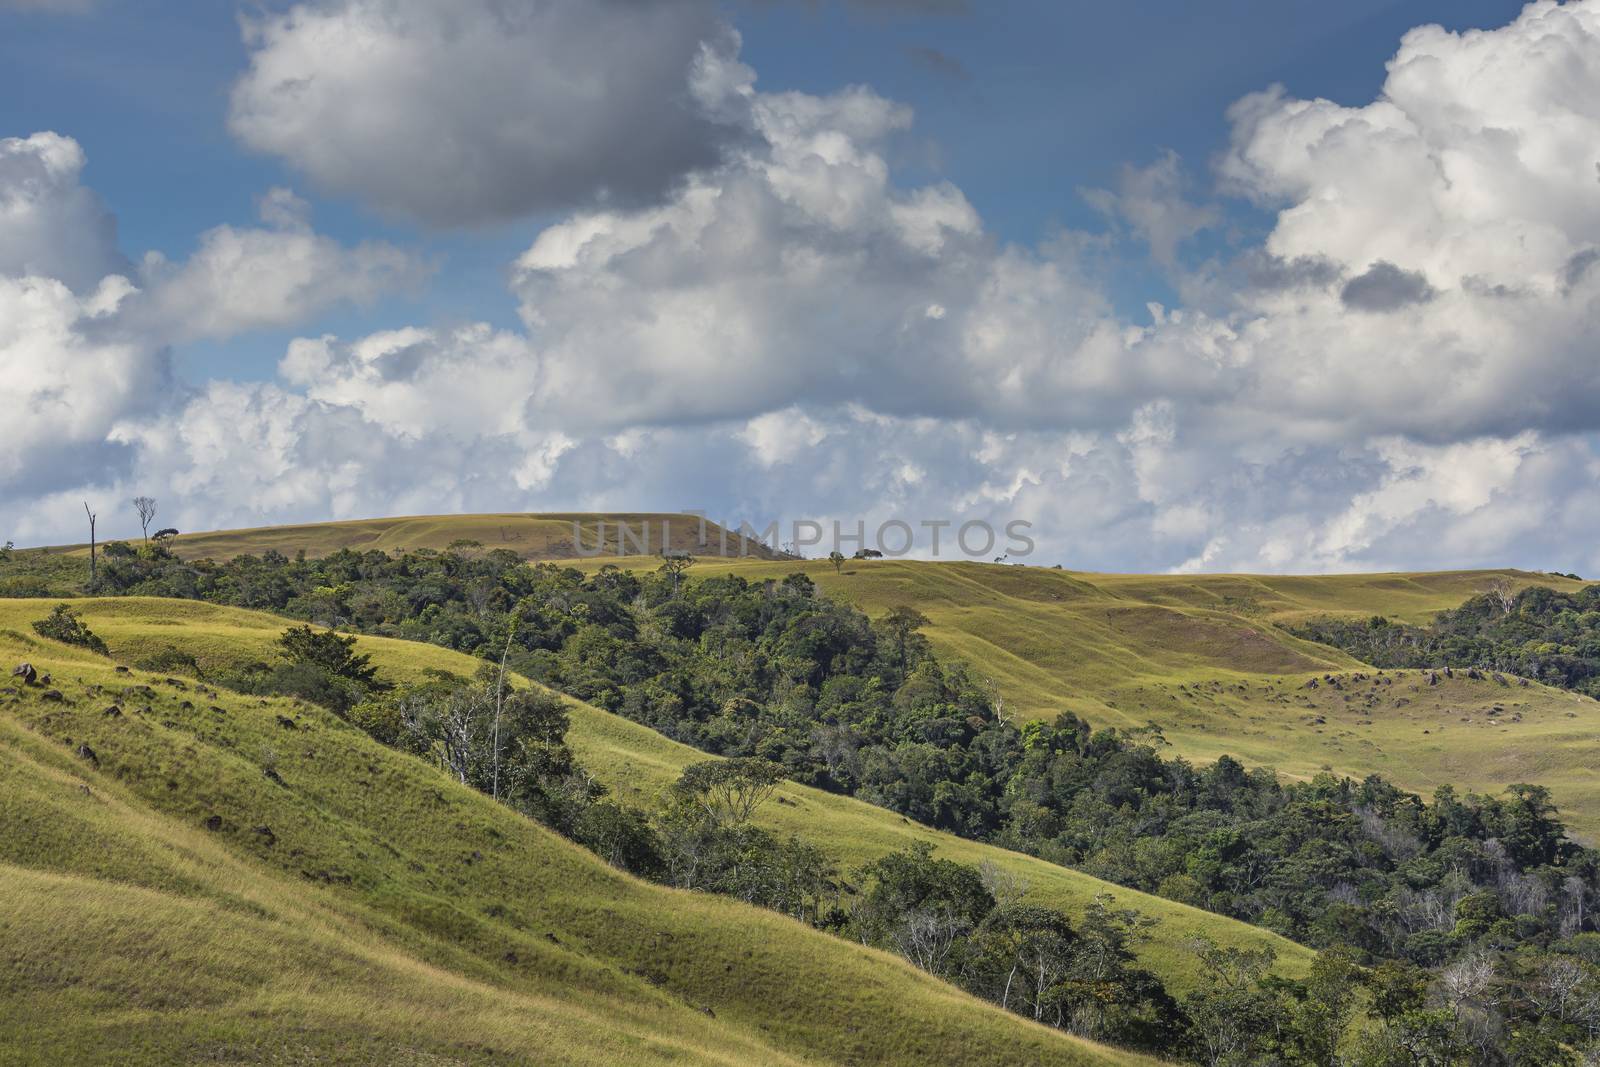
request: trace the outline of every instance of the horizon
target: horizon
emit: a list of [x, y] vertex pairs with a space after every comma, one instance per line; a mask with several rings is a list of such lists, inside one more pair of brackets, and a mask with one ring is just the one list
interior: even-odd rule
[[[827, 550], [841, 552], [841, 561], [854, 564], [917, 563], [962, 563], [1033, 568], [1094, 576], [1320, 578], [1397, 575], [1524, 574], [1587, 581], [1581, 575], [1563, 571], [1509, 566], [1454, 567], [1447, 563], [1424, 570], [1354, 570], [1338, 572], [1250, 571], [1137, 572], [1090, 569], [1031, 559], [1032, 553], [1007, 553], [995, 558], [984, 552], [963, 551], [964, 542], [951, 536], [951, 521], [937, 520], [918, 526], [899, 520], [914, 531], [908, 548], [881, 540], [882, 531], [865, 531], [865, 543], [859, 543], [849, 527], [838, 542], [817, 520], [794, 520], [789, 540], [781, 540], [785, 527], [778, 519], [759, 525], [750, 521], [722, 522], [693, 510], [671, 512], [502, 512], [377, 516], [212, 530], [161, 531], [175, 536], [162, 542], [177, 552], [188, 549], [185, 558], [208, 558], [193, 551], [193, 542], [223, 539], [222, 558], [265, 550], [251, 542], [251, 535], [309, 534], [338, 527], [362, 528], [377, 540], [400, 529], [400, 538], [383, 551], [401, 553], [420, 547], [403, 534], [408, 523], [428, 526], [485, 519], [526, 520], [570, 525], [570, 541], [552, 553], [550, 544], [532, 548], [529, 562], [580, 562], [597, 559], [631, 560], [685, 556], [723, 563], [730, 561], [816, 563], [834, 563]], [[530, 548], [524, 532], [499, 527], [499, 540], [487, 541], [464, 535], [473, 531], [464, 527], [457, 541], [486, 550]], [[90, 541], [13, 545], [17, 552], [85, 552]], [[96, 536], [100, 549], [114, 543], [130, 544], [142, 538], [137, 530], [131, 536]], [[819, 540], [802, 540], [801, 529]], [[360, 541], [339, 547], [362, 549]], [[935, 537], [943, 550], [933, 551]], [[320, 547], [312, 556], [327, 554]]]

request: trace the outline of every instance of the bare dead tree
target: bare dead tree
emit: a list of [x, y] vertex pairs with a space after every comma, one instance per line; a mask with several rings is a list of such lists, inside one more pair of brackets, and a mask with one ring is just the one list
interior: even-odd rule
[[1516, 599], [1515, 589], [1510, 581], [1502, 577], [1494, 580], [1488, 587], [1488, 591], [1506, 614], [1510, 614], [1515, 605]]
[[89, 507], [85, 500], [84, 506], [88, 519], [91, 535], [91, 576], [89, 588], [91, 592], [97, 587], [97, 551], [96, 528], [97, 515]]
[[997, 905], [1002, 911], [1012, 908], [1021, 903], [1029, 888], [1029, 882], [1023, 877], [1002, 868], [992, 860], [985, 860], [979, 867], [979, 873], [984, 887], [995, 900]]
[[894, 931], [894, 941], [901, 954], [919, 968], [931, 974], [940, 975], [957, 939], [965, 934], [971, 928], [964, 920], [946, 909], [937, 907], [914, 909]]
[[1005, 696], [997, 680], [988, 676], [983, 676], [978, 679], [980, 687], [987, 697], [994, 711], [997, 721], [1005, 725], [1010, 725], [1005, 706]]
[[145, 495], [141, 495], [134, 498], [132, 502], [140, 521], [144, 540], [147, 544], [149, 540], [149, 526], [157, 512], [157, 503], [155, 499]]
[[504, 703], [506, 669], [510, 651], [516, 631], [517, 618], [514, 614], [511, 620], [497, 675], [495, 699], [495, 714], [492, 733], [492, 796], [498, 801], [501, 750], [500, 734]]

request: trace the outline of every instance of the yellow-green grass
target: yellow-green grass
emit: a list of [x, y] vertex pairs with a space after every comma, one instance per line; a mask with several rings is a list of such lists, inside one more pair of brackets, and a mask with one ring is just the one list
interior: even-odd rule
[[1083, 575], [1103, 590], [1141, 601], [1178, 607], [1203, 608], [1283, 622], [1326, 616], [1364, 617], [1374, 615], [1411, 623], [1424, 623], [1442, 610], [1452, 608], [1500, 583], [1514, 590], [1537, 584], [1569, 592], [1587, 583], [1547, 573], [1506, 569], [1296, 576], [1292, 575]]
[[[1468, 680], [1462, 672], [1432, 687], [1414, 670], [1375, 690], [1376, 671], [1339, 651], [1295, 638], [1276, 625], [1310, 617], [1383, 615], [1417, 622], [1502, 582], [1514, 588], [1535, 584], [1574, 590], [1581, 582], [1521, 571], [1315, 576], [1152, 576], [1106, 575], [987, 564], [888, 560], [850, 561], [838, 572], [830, 563], [704, 559], [695, 574], [736, 573], [756, 581], [802, 570], [824, 589], [876, 615], [900, 604], [915, 607], [932, 620], [925, 632], [941, 652], [961, 659], [995, 682], [1006, 713], [1033, 719], [1073, 711], [1097, 726], [1159, 726], [1172, 752], [1203, 764], [1225, 754], [1305, 779], [1325, 769], [1356, 776], [1376, 773], [1425, 795], [1442, 783], [1493, 794], [1518, 781], [1548, 785], [1568, 823], [1584, 838], [1600, 837], [1600, 702], [1542, 685]], [[623, 558], [609, 563], [644, 568], [653, 561]], [[1320, 680], [1329, 674], [1339, 679], [1339, 690]]]
[[[970, 563], [850, 561], [839, 574], [828, 562], [720, 558], [704, 554], [694, 573], [734, 572], [761, 579], [801, 570], [873, 614], [900, 604], [915, 606], [933, 619], [927, 634], [943, 652], [962, 658], [995, 682], [1007, 713], [1032, 719], [1072, 710], [1097, 725], [1160, 726], [1173, 752], [1204, 763], [1226, 753], [1300, 779], [1327, 767], [1346, 774], [1379, 773], [1423, 793], [1444, 782], [1490, 792], [1530, 777], [1551, 787], [1569, 822], [1584, 836], [1600, 836], [1600, 781], [1595, 772], [1596, 705], [1543, 687], [1517, 693], [1522, 717], [1487, 727], [1497, 693], [1461, 684], [1423, 693], [1397, 712], [1339, 726], [1309, 722], [1283, 702], [1286, 693], [1325, 673], [1350, 674], [1366, 668], [1341, 652], [1291, 638], [1278, 625], [1320, 616], [1383, 616], [1418, 623], [1499, 583], [1573, 589], [1582, 584], [1552, 575], [1510, 570], [1304, 576], [1200, 575], [1111, 575]], [[574, 517], [593, 527], [594, 515], [479, 515], [377, 520], [187, 535], [179, 540], [184, 554], [222, 556], [273, 549], [317, 555], [348, 545], [386, 548], [443, 547], [460, 537], [513, 546], [530, 558], [557, 558], [590, 569], [610, 563], [654, 568], [654, 557], [575, 559], [568, 546]], [[626, 515], [630, 528], [670, 521], [675, 547], [698, 552], [699, 523], [685, 516]], [[1450, 729], [1470, 717], [1477, 730]], [[709, 543], [717, 544], [718, 527], [707, 525]]]
[[[274, 551], [292, 556], [301, 551], [314, 559], [343, 549], [390, 551], [422, 549], [444, 550], [457, 541], [477, 541], [485, 550], [508, 549], [530, 559], [581, 559], [582, 552], [610, 556], [623, 552], [700, 552], [725, 542], [736, 553], [742, 543], [753, 556], [768, 557], [774, 554], [759, 542], [743, 540], [714, 523], [683, 514], [651, 513], [505, 513], [378, 518], [179, 534], [171, 543], [172, 550], [183, 559], [225, 559]], [[88, 544], [61, 546], [51, 551], [87, 554]]]
[[[43, 686], [0, 695], [0, 1044], [7, 1062], [671, 1063], [1134, 1064], [1146, 1060], [1051, 1031], [971, 998], [891, 957], [724, 898], [672, 890], [638, 881], [415, 759], [384, 748], [321, 710], [286, 700], [245, 698], [142, 672], [116, 674], [110, 661], [29, 636], [24, 621], [47, 605], [11, 602], [0, 620], [0, 656], [31, 661], [66, 699], [47, 701]], [[173, 601], [89, 601], [84, 614], [117, 645], [141, 632], [141, 620], [209, 655], [237, 633], [269, 637], [279, 622], [238, 612], [167, 619]], [[397, 642], [367, 642], [388, 669], [471, 666], [443, 650]]]
[[[758, 815], [758, 822], [781, 834], [793, 834], [820, 846], [845, 870], [921, 840], [932, 842], [941, 855], [975, 866], [989, 861], [1023, 878], [1035, 900], [1077, 915], [1097, 893], [1110, 893], [1125, 905], [1161, 920], [1154, 939], [1141, 950], [1142, 960], [1180, 994], [1193, 988], [1200, 972], [1190, 942], [1203, 934], [1222, 944], [1249, 947], [1269, 945], [1278, 953], [1282, 974], [1303, 975], [1312, 956], [1307, 949], [1267, 931], [1168, 900], [1130, 890], [1031, 857], [934, 831], [861, 801], [787, 783]], [[236, 664], [242, 659], [267, 659], [286, 622], [271, 615], [193, 602], [143, 598], [77, 600], [73, 606], [122, 660], [134, 661], [164, 648], [177, 647], [196, 655], [204, 671]], [[692, 763], [709, 757], [640, 725], [582, 703], [570, 701], [572, 717], [569, 739], [581, 762], [623, 802], [648, 805]], [[393, 680], [417, 679], [429, 667], [469, 675], [480, 662], [438, 646], [374, 637], [359, 637], [360, 647]], [[0, 601], [0, 635], [27, 629], [25, 620], [44, 615], [49, 601]]]

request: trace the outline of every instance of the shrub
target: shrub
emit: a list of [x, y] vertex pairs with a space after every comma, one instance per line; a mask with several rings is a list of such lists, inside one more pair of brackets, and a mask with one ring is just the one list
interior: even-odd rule
[[0, 579], [0, 598], [40, 598], [49, 596], [52, 590], [48, 581], [41, 577], [24, 575]]
[[155, 673], [188, 673], [198, 678], [203, 677], [203, 672], [194, 656], [171, 646], [165, 646], [148, 653], [134, 661], [133, 665], [137, 668]]
[[577, 840], [612, 865], [644, 877], [659, 878], [664, 869], [659, 840], [647, 817], [633, 809], [603, 800], [590, 805], [579, 818], [574, 835]]
[[47, 618], [33, 622], [33, 629], [41, 636], [67, 644], [85, 648], [102, 655], [109, 655], [109, 650], [103, 641], [88, 628], [68, 605], [63, 603], [56, 606]]
[[316, 703], [344, 716], [371, 693], [386, 687], [378, 681], [368, 655], [354, 653], [355, 639], [332, 631], [317, 631], [306, 625], [289, 629], [278, 639], [279, 653], [284, 662], [273, 665], [258, 662], [218, 680], [231, 688], [252, 694], [290, 696]]

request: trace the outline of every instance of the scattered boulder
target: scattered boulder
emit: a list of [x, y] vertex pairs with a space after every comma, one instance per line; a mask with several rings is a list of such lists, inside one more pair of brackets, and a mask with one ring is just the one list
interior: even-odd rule
[[29, 686], [37, 684], [38, 678], [38, 673], [31, 663], [23, 662], [15, 667], [11, 673], [13, 677], [20, 678], [23, 684]]
[[82, 743], [76, 748], [76, 755], [98, 769], [99, 761], [97, 755], [91, 747], [86, 743]]
[[41, 695], [41, 699], [45, 701], [54, 702], [65, 702], [64, 694], [60, 690], [54, 689], [45, 690]]
[[101, 715], [106, 718], [118, 718], [122, 716], [122, 709], [117, 705], [113, 704], [105, 709]]
[[282, 715], [277, 715], [276, 720], [279, 726], [288, 730], [296, 730], [299, 728], [293, 719]]

